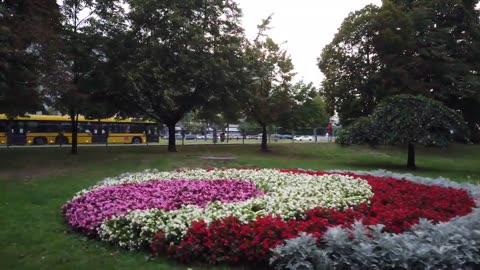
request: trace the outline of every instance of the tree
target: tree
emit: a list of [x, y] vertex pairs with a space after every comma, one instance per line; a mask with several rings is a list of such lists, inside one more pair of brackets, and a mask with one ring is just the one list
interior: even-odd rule
[[327, 112], [327, 109], [325, 101], [318, 91], [312, 84], [305, 84], [304, 82], [300, 81], [293, 86], [294, 100], [291, 110], [280, 115], [278, 122], [277, 120], [278, 125], [287, 130], [307, 129], [308, 128], [313, 129], [318, 127], [327, 125], [330, 117]]
[[207, 101], [199, 107], [197, 117], [198, 121], [203, 121], [206, 125], [206, 129], [213, 128], [213, 141], [216, 142], [217, 129], [225, 130], [231, 122], [232, 123], [238, 122], [243, 115], [242, 106], [243, 104], [237, 99], [241, 94], [244, 87], [245, 80], [244, 64], [242, 56], [241, 55], [228, 59], [230, 70], [222, 75], [217, 77], [218, 79], [212, 85], [215, 94], [211, 95]]
[[337, 111], [343, 124], [348, 124], [357, 118], [369, 115], [380, 101], [389, 96], [401, 94], [420, 94], [442, 102], [450, 108], [461, 111], [470, 128], [474, 141], [480, 140], [480, 115], [478, 110], [480, 103], [480, 78], [479, 74], [480, 52], [480, 13], [475, 8], [479, 0], [440, 0], [424, 1], [402, 0], [384, 0], [382, 7], [369, 6], [347, 17], [332, 42], [325, 47], [319, 60], [319, 66], [326, 78], [322, 82], [330, 112]]
[[442, 102], [450, 108], [461, 111], [467, 123], [474, 142], [480, 142], [480, 116], [479, 111], [480, 99], [480, 12], [477, 8], [479, 0], [435, 0], [418, 2], [410, 9], [406, 9], [415, 26], [415, 50], [413, 54], [413, 59], [408, 67], [419, 88], [424, 90], [424, 95], [433, 98]]
[[0, 80], [0, 113], [6, 114], [10, 118], [40, 109], [41, 105], [41, 98], [38, 81], [38, 77], [35, 71], [35, 57], [26, 51], [26, 48], [19, 48], [13, 44], [14, 35], [9, 27], [3, 25], [0, 29], [1, 33], [0, 48], [0, 56], [1, 62], [0, 67], [1, 71]]
[[114, 90], [123, 89], [125, 83], [122, 77], [121, 69], [119, 67], [125, 60], [128, 53], [128, 48], [123, 44], [126, 24], [124, 24], [125, 14], [123, 9], [114, 2], [113, 2], [105, 8], [99, 8], [100, 15], [91, 21], [90, 31], [91, 49], [97, 56], [98, 59], [93, 63], [89, 76], [84, 78], [88, 87], [84, 89], [88, 97], [86, 106], [84, 106], [83, 113], [87, 118], [94, 119], [101, 119], [114, 116], [125, 117], [139, 117], [140, 115], [126, 111], [122, 113], [119, 99]]
[[359, 119], [355, 122], [340, 135], [336, 142], [343, 144], [400, 145], [406, 145], [408, 149], [407, 167], [411, 169], [416, 169], [415, 158], [415, 145], [437, 145], [446, 146], [452, 138], [455, 131], [461, 134], [466, 134], [466, 127], [461, 114], [447, 107], [440, 102], [422, 96], [402, 95], [398, 95], [384, 99], [378, 106], [370, 116]]
[[249, 80], [239, 98], [240, 102], [244, 104], [245, 114], [260, 125], [262, 129], [262, 134], [261, 151], [267, 152], [267, 125], [275, 123], [281, 114], [290, 110], [294, 103], [294, 93], [293, 88], [290, 83], [294, 75], [292, 62], [286, 51], [281, 49], [280, 46], [265, 34], [271, 19], [271, 15], [258, 26], [258, 34], [254, 41], [247, 44], [245, 52], [246, 62], [246, 68]]
[[325, 77], [322, 83], [323, 89], [329, 109], [329, 113], [332, 114], [337, 111], [343, 123], [348, 123], [358, 117], [367, 115], [372, 112], [375, 105], [377, 79], [379, 78], [379, 71], [382, 65], [374, 46], [373, 39], [375, 30], [374, 27], [374, 17], [379, 13], [379, 7], [373, 5], [369, 5], [361, 10], [351, 14], [345, 19], [338, 32], [331, 43], [324, 48], [318, 62], [319, 66]]
[[102, 83], [105, 79], [101, 70], [110, 59], [106, 58], [106, 53], [103, 49], [102, 44], [106, 38], [105, 26], [119, 23], [116, 18], [121, 14], [122, 9], [115, 0], [64, 0], [61, 7], [63, 16], [62, 29], [56, 49], [55, 60], [55, 68], [44, 80], [44, 85], [47, 90], [49, 101], [57, 110], [70, 116], [71, 120], [72, 146], [71, 151], [73, 155], [77, 153], [78, 118], [80, 114], [96, 116], [107, 114], [110, 110], [102, 110], [94, 109], [95, 103], [91, 98], [98, 98], [102, 95], [95, 96], [95, 92], [106, 86]]
[[181, 1], [167, 0], [163, 1], [149, 0], [129, 0], [130, 12], [127, 17], [130, 28], [127, 42], [131, 47], [130, 56], [123, 67], [129, 90], [119, 94], [125, 97], [124, 103], [127, 103], [130, 109], [141, 113], [166, 125], [169, 130], [168, 152], [176, 152], [174, 132], [176, 123], [187, 113], [204, 105], [223, 87], [227, 84], [231, 77], [230, 59], [239, 58], [240, 44], [243, 34], [239, 19], [241, 15], [240, 9], [232, 1], [224, 0], [190, 1]]
[[[217, 129], [224, 130], [231, 123], [238, 122], [242, 115], [242, 104], [236, 98], [244, 85], [241, 85], [242, 80], [238, 78], [238, 84], [231, 84], [228, 87], [217, 89], [217, 95], [212, 96], [206, 103], [202, 105], [198, 111], [197, 119], [206, 123], [206, 128], [213, 128], [213, 141], [216, 142]], [[236, 74], [242, 74], [243, 71], [241, 67], [237, 70]]]
[[42, 110], [42, 100], [43, 94], [40, 86], [43, 73], [51, 67], [50, 57], [51, 53], [50, 48], [52, 41], [59, 30], [60, 15], [58, 6], [55, 0], [44, 1], [40, 2], [31, 0], [2, 0], [0, 7], [0, 113], [6, 114], [9, 119], [31, 112]]
[[245, 121], [241, 121], [239, 125], [239, 129], [243, 136], [245, 136], [248, 134], [256, 134], [258, 131], [258, 126], [255, 122], [244, 120]]

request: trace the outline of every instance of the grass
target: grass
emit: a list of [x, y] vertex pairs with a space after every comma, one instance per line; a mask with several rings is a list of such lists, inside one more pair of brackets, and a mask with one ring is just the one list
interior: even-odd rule
[[[93, 184], [104, 177], [117, 175], [122, 172], [142, 170], [148, 168], [167, 170], [186, 167], [277, 167], [290, 168], [367, 170], [380, 169], [402, 172], [408, 172], [404, 166], [406, 162], [406, 151], [402, 148], [341, 147], [333, 144], [277, 144], [272, 146], [272, 151], [266, 154], [258, 152], [259, 145], [178, 146], [179, 153], [166, 153], [166, 146], [108, 147], [81, 147], [77, 156], [71, 156], [68, 152], [69, 148], [30, 148], [0, 149], [0, 258], [2, 269], [187, 269], [231, 269], [227, 267], [190, 266], [178, 265], [164, 258], [149, 258], [145, 252], [125, 252], [95, 240], [87, 239], [78, 234], [70, 232], [62, 220], [59, 209], [77, 191]], [[480, 146], [455, 145], [447, 149], [437, 148], [420, 148], [417, 152], [417, 164], [419, 168], [413, 174], [435, 177], [442, 176], [459, 181], [480, 182]], [[238, 159], [232, 161], [222, 161], [202, 160], [200, 156], [233, 156]]]

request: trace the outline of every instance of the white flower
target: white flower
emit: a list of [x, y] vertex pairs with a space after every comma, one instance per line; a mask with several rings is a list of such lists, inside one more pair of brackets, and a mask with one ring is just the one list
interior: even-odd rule
[[192, 221], [197, 220], [203, 220], [208, 223], [220, 218], [231, 216], [237, 216], [241, 222], [247, 222], [268, 214], [279, 215], [284, 219], [292, 219], [303, 216], [306, 210], [318, 207], [345, 209], [369, 200], [373, 195], [371, 188], [366, 181], [349, 176], [334, 174], [315, 176], [304, 174], [285, 173], [274, 169], [250, 170], [241, 170], [233, 169], [208, 171], [201, 169], [176, 172], [160, 172], [150, 171], [142, 173], [126, 174], [116, 178], [108, 178], [92, 188], [79, 192], [77, 196], [96, 189], [106, 186], [135, 182], [142, 182], [154, 179], [168, 180], [173, 179], [205, 180], [212, 179], [237, 179], [254, 182], [256, 186], [266, 191], [265, 195], [240, 202], [230, 203], [210, 202], [203, 209], [192, 205], [186, 205], [177, 210], [165, 211], [159, 209], [137, 210], [132, 211], [123, 216], [111, 218], [103, 222], [99, 229], [99, 235], [102, 240], [135, 249], [149, 243], [156, 232], [162, 231], [168, 236], [173, 237], [178, 241], [183, 237]]

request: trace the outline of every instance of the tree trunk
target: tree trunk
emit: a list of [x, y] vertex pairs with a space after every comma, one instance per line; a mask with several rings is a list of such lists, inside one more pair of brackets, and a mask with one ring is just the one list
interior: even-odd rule
[[267, 141], [267, 132], [266, 125], [262, 124], [262, 134], [261, 151], [264, 152], [268, 152]]
[[168, 152], [177, 152], [176, 146], [175, 129], [175, 124], [177, 123], [167, 123], [168, 131], [169, 135], [168, 142]]
[[407, 167], [410, 169], [414, 169], [416, 168], [415, 161], [415, 147], [413, 143], [409, 143], [408, 146], [408, 154]]
[[228, 144], [229, 140], [229, 135], [230, 137], [229, 130], [229, 125], [227, 122], [227, 132], [226, 141]]
[[217, 129], [216, 127], [217, 126], [213, 127], [212, 137], [213, 139], [213, 143], [216, 144], [217, 142]]
[[[78, 118], [76, 118], [78, 112], [73, 109], [72, 108], [70, 112], [71, 122], [72, 141], [71, 148], [71, 154], [78, 154], [78, 138], [77, 134], [78, 132], [77, 127], [78, 129]], [[76, 91], [78, 91], [79, 71], [78, 73], [77, 57], [78, 47], [75, 47], [73, 51], [73, 64], [72, 68], [73, 74], [73, 84]], [[78, 46], [77, 42], [77, 18], [78, 12], [77, 14], [78, 1], [74, 3], [75, 12], [74, 19], [73, 42], [74, 46]], [[71, 94], [70, 92], [66, 95]]]
[[72, 138], [71, 153], [73, 154], [77, 154], [78, 152], [78, 116], [73, 112], [70, 113], [71, 120]]
[[8, 118], [7, 122], [6, 137], [6, 145], [8, 148], [11, 144], [12, 146], [13, 139], [13, 135], [12, 131], [13, 125], [13, 120], [12, 118]]

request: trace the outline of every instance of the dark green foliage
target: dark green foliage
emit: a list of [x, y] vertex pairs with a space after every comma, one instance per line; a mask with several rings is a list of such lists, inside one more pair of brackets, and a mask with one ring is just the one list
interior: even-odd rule
[[373, 40], [373, 31], [374, 17], [379, 11], [379, 7], [370, 5], [359, 11], [351, 14], [344, 21], [339, 31], [335, 36], [332, 42], [324, 48], [318, 65], [325, 76], [323, 83], [323, 90], [329, 109], [330, 114], [338, 112], [342, 123], [348, 123], [358, 117], [368, 115], [373, 109], [375, 105], [374, 98], [376, 95], [376, 81], [381, 63], [377, 53], [376, 55]]
[[174, 126], [187, 112], [205, 107], [211, 102], [215, 107], [219, 107], [216, 98], [229, 95], [224, 92], [231, 87], [235, 89], [235, 73], [240, 56], [240, 45], [243, 37], [239, 19], [241, 12], [234, 2], [222, 0], [199, 1], [147, 0], [129, 0], [130, 10], [127, 19], [130, 26], [125, 39], [128, 57], [121, 68], [127, 83], [119, 93], [127, 110], [136, 112], [154, 119], [166, 125], [169, 129], [169, 151], [175, 152]]
[[0, 113], [9, 115], [10, 118], [40, 109], [40, 95], [38, 87], [38, 78], [34, 72], [35, 58], [24, 51], [18, 51], [13, 47], [8, 44], [12, 34], [9, 28], [3, 27], [0, 29], [1, 33], [0, 42]]
[[474, 142], [480, 140], [480, 115], [478, 109], [480, 105], [480, 12], [475, 9], [479, 0], [441, 0], [423, 1], [385, 0], [382, 7], [369, 6], [347, 17], [332, 42], [325, 47], [319, 60], [319, 67], [326, 76], [323, 85], [330, 110], [338, 112], [342, 123], [347, 124], [359, 117], [369, 115], [374, 109], [377, 103], [386, 97], [399, 94], [419, 94], [440, 101], [450, 108], [460, 111], [467, 122]]
[[378, 144], [378, 138], [374, 135], [375, 130], [372, 124], [370, 119], [367, 117], [360, 117], [351, 124], [350, 126], [339, 131], [338, 137], [335, 141], [343, 145], [358, 144], [369, 144], [371, 145]]
[[51, 66], [50, 49], [51, 41], [59, 30], [60, 15], [58, 6], [54, 0], [43, 1], [25, 0], [5, 0], [0, 2], [0, 113], [7, 114], [11, 118], [30, 112], [42, 110], [42, 92], [39, 86], [44, 72]]
[[[416, 144], [423, 145], [434, 145], [445, 146], [451, 141], [454, 132], [467, 137], [468, 131], [465, 127], [464, 121], [461, 115], [437, 101], [421, 96], [400, 95], [391, 97], [382, 101], [371, 115], [365, 118], [361, 118], [344, 131], [338, 139], [337, 142], [341, 144], [363, 144], [402, 145], [408, 145], [411, 147]], [[409, 162], [409, 167], [415, 167], [414, 160], [413, 163]], [[409, 154], [413, 154], [414, 149], [409, 149]]]
[[69, 115], [71, 119], [72, 141], [72, 154], [77, 153], [77, 119], [80, 114], [90, 117], [103, 118], [110, 116], [116, 112], [111, 99], [105, 94], [110, 86], [112, 75], [110, 68], [114, 59], [107, 42], [113, 39], [113, 35], [119, 24], [123, 13], [118, 0], [64, 0], [61, 7], [62, 16], [62, 30], [56, 38], [54, 57], [55, 63], [50, 71], [46, 73], [42, 83], [48, 97], [47, 103], [62, 113]]
[[267, 152], [267, 125], [276, 123], [283, 113], [291, 111], [294, 105], [295, 90], [290, 83], [294, 75], [292, 62], [286, 51], [280, 48], [279, 44], [275, 43], [271, 38], [265, 35], [265, 33], [272, 17], [270, 16], [258, 26], [258, 34], [254, 41], [247, 44], [245, 53], [246, 61], [247, 78], [244, 85], [243, 90], [238, 96], [238, 100], [243, 104], [246, 116], [257, 123], [262, 127], [262, 134], [261, 151]]
[[377, 134], [376, 136], [379, 143], [388, 145], [412, 143], [424, 145], [435, 145], [446, 146], [450, 141], [452, 132], [464, 132], [464, 136], [468, 136], [464, 127], [464, 121], [461, 115], [437, 101], [420, 96], [401, 95], [388, 98], [377, 107], [374, 112], [369, 118]]
[[289, 111], [281, 113], [278, 120], [278, 125], [287, 130], [310, 129], [327, 126], [329, 119], [327, 112], [326, 104], [324, 98], [320, 95], [318, 91], [312, 84], [306, 84], [301, 81], [293, 85], [293, 102]]

